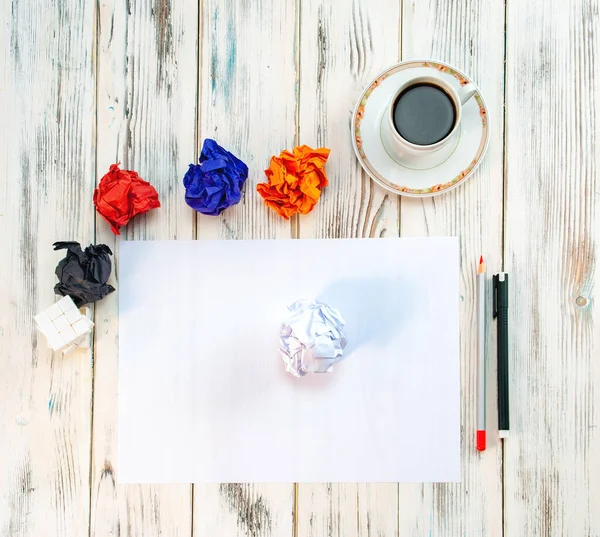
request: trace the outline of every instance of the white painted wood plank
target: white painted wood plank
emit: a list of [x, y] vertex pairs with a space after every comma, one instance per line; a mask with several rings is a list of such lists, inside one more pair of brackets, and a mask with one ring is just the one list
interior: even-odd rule
[[194, 504], [194, 536], [218, 536], [260, 537], [264, 536], [293, 537], [293, 511], [295, 492], [293, 485], [279, 484], [241, 484], [229, 483], [225, 484], [195, 485]]
[[384, 69], [398, 61], [399, 19], [399, 0], [381, 0], [375, 5], [365, 0], [303, 0], [301, 6], [300, 51], [301, 75], [300, 82], [299, 127], [300, 143], [316, 147], [327, 146], [332, 150], [326, 166], [329, 184], [313, 212], [299, 218], [299, 234], [301, 238], [367, 237], [398, 236], [398, 197], [390, 194], [372, 182], [359, 165], [352, 148], [351, 115], [357, 101], [365, 87]]
[[[113, 162], [121, 161], [124, 169], [134, 169], [157, 189], [162, 207], [135, 219], [120, 232], [125, 239], [192, 239], [195, 214], [184, 202], [183, 175], [196, 153], [195, 126], [196, 114], [197, 60], [197, 2], [190, 0], [181, 1], [161, 0], [152, 3], [134, 0], [107, 0], [99, 4], [98, 106], [97, 181]], [[191, 485], [143, 486], [115, 484], [118, 474], [117, 447], [118, 310], [118, 245], [108, 225], [98, 214], [96, 225], [97, 241], [106, 243], [115, 251], [116, 271], [114, 282], [117, 291], [96, 305], [97, 330], [95, 352], [94, 405], [91, 534], [103, 537], [107, 535], [191, 535]]]
[[94, 25], [94, 4], [70, 0], [62, 1], [59, 9], [53, 1], [3, 3], [0, 8], [3, 22], [0, 31], [0, 159], [2, 170], [0, 185], [0, 304], [0, 461], [0, 535], [5, 536], [34, 537], [45, 535], [78, 537], [88, 534], [92, 368], [91, 351], [76, 351], [64, 357], [47, 349], [45, 338], [35, 330], [33, 316], [54, 303], [55, 266], [65, 253], [52, 251], [52, 243], [58, 240], [76, 240], [86, 245], [94, 240], [94, 214], [92, 202], [94, 160], [93, 141], [94, 87], [93, 69]]
[[[326, 167], [329, 183], [313, 213], [298, 218], [299, 236], [303, 238], [368, 237], [398, 236], [398, 198], [375, 185], [363, 172], [354, 155], [351, 138], [351, 113], [363, 89], [385, 68], [398, 61], [399, 23], [399, 0], [383, 0], [375, 4], [366, 0], [303, 0], [301, 4], [300, 43], [299, 143], [316, 147], [330, 147], [331, 153]], [[382, 484], [298, 484], [298, 537], [372, 535], [394, 536], [398, 534], [398, 486], [392, 483]]]
[[398, 536], [398, 485], [389, 483], [329, 483], [327, 484], [299, 484], [298, 513], [298, 536], [304, 537], [339, 536]]
[[570, 2], [507, 3], [507, 162], [505, 264], [511, 278], [509, 320], [512, 327], [510, 344], [511, 436], [505, 445], [505, 535], [526, 536], [600, 535], [600, 442], [598, 414], [600, 407], [600, 317], [595, 302], [600, 221], [598, 174], [600, 151], [598, 139], [600, 80], [600, 44], [598, 3], [592, 0], [574, 0]]
[[[249, 173], [244, 196], [239, 204], [228, 209], [219, 217], [197, 216], [197, 237], [207, 239], [290, 238], [291, 225], [266, 207], [256, 191], [256, 184], [265, 181], [264, 169], [268, 167], [271, 156], [294, 146], [296, 130], [296, 57], [294, 48], [296, 36], [296, 4], [292, 1], [265, 0], [255, 3], [232, 0], [206, 0], [202, 5], [201, 79], [199, 98], [200, 116], [200, 149], [202, 140], [207, 137], [213, 138], [248, 164]], [[260, 485], [249, 484], [195, 485], [194, 490], [194, 536], [211, 537], [215, 535], [288, 536], [293, 534], [293, 516], [295, 492], [293, 484]]]
[[495, 371], [495, 326], [488, 334], [487, 349], [489, 366], [488, 387], [488, 449], [480, 455], [475, 448], [477, 390], [476, 383], [475, 274], [479, 256], [484, 254], [489, 270], [501, 270], [503, 190], [503, 97], [504, 3], [499, 0], [483, 3], [471, 0], [426, 2], [412, 0], [403, 2], [402, 59], [431, 58], [449, 62], [469, 74], [480, 86], [489, 107], [492, 136], [486, 158], [474, 176], [456, 190], [437, 197], [423, 200], [403, 198], [401, 204], [402, 236], [439, 235], [458, 235], [461, 239], [461, 394], [463, 480], [461, 484], [400, 484], [400, 535], [419, 535], [430, 534], [438, 536], [475, 535], [502, 535], [501, 451], [497, 438]]
[[284, 150], [293, 148], [296, 130], [296, 63], [294, 46], [296, 28], [295, 1], [268, 0], [253, 3], [240, 0], [205, 0], [202, 9], [202, 40], [200, 110], [200, 142], [206, 138], [212, 138], [247, 164], [249, 169], [249, 175], [241, 202], [225, 211], [219, 218], [198, 214], [198, 238], [244, 239], [251, 238], [290, 238], [290, 224], [264, 205], [264, 201], [256, 191], [256, 184], [266, 181], [264, 170], [269, 166], [270, 158]]

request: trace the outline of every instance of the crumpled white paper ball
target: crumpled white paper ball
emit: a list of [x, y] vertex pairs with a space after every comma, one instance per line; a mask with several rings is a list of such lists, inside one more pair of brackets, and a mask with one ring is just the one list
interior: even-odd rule
[[280, 333], [280, 352], [285, 364], [287, 371], [297, 377], [301, 377], [309, 373], [323, 373], [332, 371], [332, 366], [343, 358], [343, 350], [347, 343], [343, 330], [345, 322], [339, 311], [325, 304], [311, 300], [301, 299], [288, 306], [289, 314], [283, 321]]

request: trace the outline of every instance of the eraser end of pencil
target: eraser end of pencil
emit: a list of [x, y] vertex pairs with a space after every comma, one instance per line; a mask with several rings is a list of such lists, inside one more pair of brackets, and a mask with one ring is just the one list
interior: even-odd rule
[[486, 448], [486, 431], [484, 430], [478, 430], [476, 434], [476, 447], [478, 451], [484, 451]]

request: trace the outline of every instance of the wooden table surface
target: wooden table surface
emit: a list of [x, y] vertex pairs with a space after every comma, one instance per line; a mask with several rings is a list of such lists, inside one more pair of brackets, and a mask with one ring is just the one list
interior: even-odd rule
[[[600, 319], [593, 295], [600, 236], [599, 166], [600, 18], [597, 0], [326, 0], [6, 0], [1, 2], [0, 259], [0, 536], [275, 536], [279, 537], [370, 536], [600, 536]], [[50, 352], [34, 328], [33, 315], [53, 303], [54, 269], [62, 254], [51, 249], [57, 239], [108, 244], [115, 252], [114, 283], [118, 289], [118, 241], [94, 210], [91, 197], [98, 179], [117, 161], [151, 182], [159, 192], [162, 208], [133, 221], [123, 232], [124, 239], [217, 239], [458, 235], [461, 239], [461, 348], [463, 481], [459, 484], [333, 484], [117, 486], [117, 368], [118, 316], [116, 292], [96, 304], [94, 349], [64, 356]], [[450, 193], [427, 200], [401, 198], [386, 193], [364, 176], [353, 154], [349, 129], [350, 111], [363, 87], [385, 66], [410, 58], [433, 58], [454, 64], [478, 82], [489, 105], [492, 137], [484, 163], [470, 180]], [[510, 321], [515, 329], [510, 344], [512, 437], [503, 446], [492, 433], [486, 453], [474, 451], [476, 393], [475, 264], [483, 251], [490, 271], [507, 270], [511, 273]], [[271, 156], [298, 143], [330, 147], [329, 185], [314, 213], [287, 223], [265, 208], [255, 189]], [[213, 137], [248, 163], [251, 171], [243, 201], [217, 218], [198, 215], [185, 204], [181, 180], [205, 137]], [[487, 343], [492, 373], [489, 379], [489, 426], [496, 427], [494, 327]]]

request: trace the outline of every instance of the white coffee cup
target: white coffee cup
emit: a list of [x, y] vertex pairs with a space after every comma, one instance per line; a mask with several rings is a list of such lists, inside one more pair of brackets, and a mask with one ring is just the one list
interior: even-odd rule
[[[428, 169], [437, 166], [449, 158], [456, 148], [460, 135], [460, 126], [462, 115], [462, 105], [472, 97], [476, 90], [475, 86], [470, 83], [456, 90], [442, 78], [434, 75], [415, 77], [405, 82], [393, 96], [382, 120], [381, 129], [381, 136], [383, 144], [388, 154], [398, 163], [412, 169]], [[394, 106], [399, 96], [411, 86], [426, 84], [436, 86], [445, 92], [453, 101], [455, 112], [455, 120], [452, 129], [444, 138], [433, 144], [427, 145], [420, 145], [412, 143], [402, 137], [397, 130], [394, 123]]]

